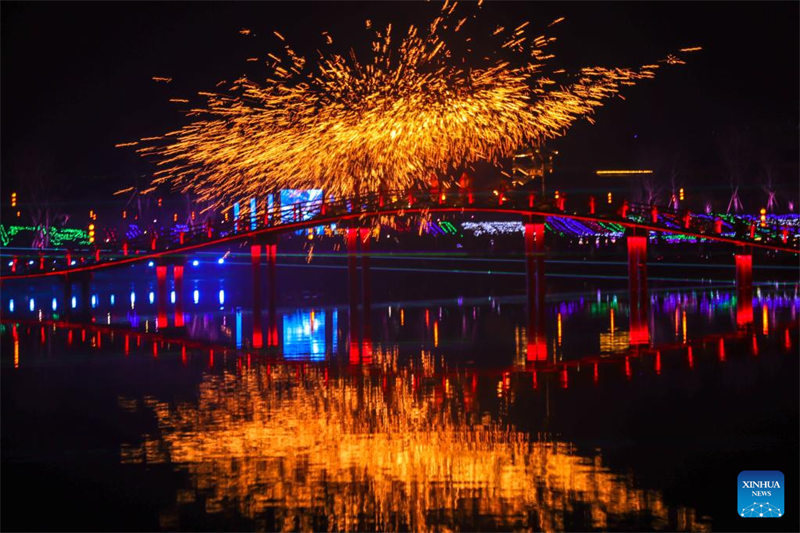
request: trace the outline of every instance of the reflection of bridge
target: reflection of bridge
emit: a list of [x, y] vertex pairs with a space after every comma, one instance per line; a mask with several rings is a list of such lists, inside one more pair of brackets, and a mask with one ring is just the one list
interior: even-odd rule
[[[544, 247], [545, 219], [554, 218], [623, 226], [627, 231], [629, 285], [631, 306], [630, 343], [634, 345], [648, 343], [646, 263], [648, 232], [677, 234], [739, 246], [736, 267], [740, 324], [752, 323], [752, 248], [762, 248], [778, 252], [798, 253], [800, 241], [787, 229], [741, 217], [725, 219], [627, 203], [600, 203], [593, 196], [568, 201], [563, 195], [551, 201], [538, 198], [531, 192], [518, 190], [477, 195], [467, 191], [449, 194], [385, 193], [332, 202], [318, 201], [253, 211], [232, 220], [193, 226], [173, 235], [150, 234], [123, 243], [115, 250], [95, 249], [83, 255], [65, 252], [63, 260], [45, 265], [44, 257], [18, 265], [18, 258], [12, 258], [10, 273], [0, 277], [0, 281], [56, 278], [64, 281], [64, 302], [72, 302], [72, 283], [80, 284], [81, 295], [78, 301], [84, 313], [88, 312], [90, 280], [94, 272], [147, 261], [156, 262], [158, 312], [157, 327], [167, 327], [167, 283], [168, 265], [172, 265], [176, 295], [174, 327], [183, 327], [183, 264], [186, 254], [199, 249], [237, 242], [250, 242], [253, 274], [254, 347], [264, 346], [260, 323], [262, 309], [261, 284], [262, 244], [266, 252], [268, 304], [267, 346], [277, 346], [278, 338], [275, 307], [276, 297], [275, 271], [278, 235], [311, 227], [336, 224], [345, 235], [349, 277], [351, 352], [367, 356], [370, 336], [368, 321], [363, 322], [363, 331], [359, 331], [359, 299], [364, 316], [368, 316], [371, 297], [368, 252], [372, 234], [369, 228], [371, 221], [385, 217], [426, 216], [433, 213], [454, 214], [472, 213], [503, 214], [522, 218], [524, 222], [524, 245], [528, 278], [527, 289], [529, 305], [528, 359], [542, 361], [547, 360], [544, 336]], [[357, 274], [360, 257], [362, 275]], [[63, 305], [66, 312], [71, 313], [70, 305]]]
[[[231, 357], [242, 365], [279, 364], [298, 369], [320, 366], [333, 368], [331, 361], [307, 359], [290, 359], [281, 357], [281, 352], [272, 350], [262, 353], [257, 350], [242, 349], [218, 342], [189, 337], [175, 330], [143, 331], [122, 326], [49, 320], [2, 319], [2, 323], [9, 325], [15, 346], [14, 367], [20, 367], [18, 343], [23, 328], [29, 336], [40, 330], [40, 342], [44, 343], [50, 331], [61, 330], [67, 332], [67, 345], [89, 342], [95, 349], [107, 349], [118, 343], [118, 347], [126, 356], [134, 352], [149, 351], [155, 359], [164, 351], [179, 350], [184, 364], [197, 357], [205, 358], [210, 368]], [[731, 332], [706, 334], [698, 337], [643, 346], [632, 344], [627, 348], [613, 353], [587, 354], [577, 358], [564, 359], [528, 360], [523, 364], [516, 362], [508, 366], [448, 367], [435, 371], [438, 378], [458, 376], [469, 378], [476, 376], [489, 376], [505, 379], [512, 375], [528, 374], [532, 387], [537, 387], [537, 375], [557, 375], [561, 386], [567, 389], [571, 376], [589, 370], [595, 385], [599, 380], [601, 367], [621, 367], [627, 379], [632, 379], [632, 365], [637, 360], [640, 367], [648, 363], [656, 374], [661, 374], [662, 353], [669, 353], [671, 357], [684, 357], [688, 369], [693, 370], [695, 365], [695, 350], [706, 351], [711, 348], [720, 362], [726, 361], [726, 345], [751, 339], [750, 350], [755, 357], [759, 352], [757, 333], [753, 328], [740, 327]], [[364, 377], [365, 371], [385, 376], [400, 371], [395, 364], [386, 365], [391, 347], [377, 345], [367, 354], [353, 360], [351, 351], [349, 362], [359, 365], [347, 365], [353, 376]], [[783, 350], [792, 350], [792, 336], [796, 334], [797, 324], [770, 324], [768, 330], [765, 322], [763, 335], [782, 333]], [[417, 382], [427, 375], [427, 370], [410, 368], [405, 371]], [[330, 328], [330, 323], [320, 327]]]

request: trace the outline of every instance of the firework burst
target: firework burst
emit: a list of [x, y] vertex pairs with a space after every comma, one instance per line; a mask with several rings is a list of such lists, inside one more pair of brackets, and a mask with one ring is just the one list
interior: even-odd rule
[[[366, 24], [372, 35], [369, 57], [360, 60], [351, 48], [347, 54], [336, 53], [332, 36], [322, 33], [327, 46], [313, 63], [292, 50], [281, 33], [275, 32], [283, 48], [279, 54], [267, 53], [268, 76], [263, 82], [242, 78], [214, 92], [200, 92], [204, 104], [188, 109], [189, 123], [174, 132], [140, 141], [137, 152], [158, 162], [154, 185], [166, 184], [184, 192], [191, 192], [214, 208], [236, 199], [259, 196], [285, 188], [318, 188], [333, 196], [406, 189], [428, 182], [433, 175], [443, 179], [482, 160], [498, 166], [522, 146], [534, 145], [561, 135], [579, 116], [588, 118], [604, 101], [639, 80], [652, 78], [658, 63], [637, 69], [588, 67], [571, 76], [549, 67], [553, 55], [545, 50], [556, 39], [543, 35], [533, 38], [528, 35], [528, 22], [511, 29], [499, 27], [491, 35], [492, 54], [478, 54], [466, 28], [474, 15], [460, 18], [448, 2], [424, 30], [413, 25], [397, 39], [391, 25], [379, 31]], [[674, 55], [662, 63], [682, 62]]]

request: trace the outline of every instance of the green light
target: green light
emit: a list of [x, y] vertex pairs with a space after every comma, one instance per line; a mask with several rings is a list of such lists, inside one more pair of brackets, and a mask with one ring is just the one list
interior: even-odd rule
[[439, 225], [445, 232], [451, 234], [451, 235], [455, 235], [459, 232], [458, 231], [453, 224], [447, 221], [441, 221], [440, 220]]
[[[50, 242], [53, 246], [58, 247], [66, 243], [77, 245], [89, 245], [88, 231], [77, 228], [57, 228], [51, 226], [49, 232]], [[19, 226], [13, 225], [6, 227], [0, 223], [0, 241], [6, 247], [16, 235], [22, 232], [30, 232], [34, 233], [38, 231], [38, 228], [34, 226]]]

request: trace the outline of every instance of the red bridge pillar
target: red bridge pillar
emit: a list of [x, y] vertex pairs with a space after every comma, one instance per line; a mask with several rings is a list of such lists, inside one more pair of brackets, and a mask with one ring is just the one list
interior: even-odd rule
[[267, 269], [269, 314], [268, 317], [268, 345], [276, 347], [279, 343], [278, 326], [278, 320], [276, 308], [276, 271], [277, 249], [277, 243], [270, 243], [265, 245]]
[[253, 347], [257, 349], [263, 347], [262, 321], [262, 302], [261, 279], [261, 244], [251, 244], [251, 251], [252, 277], [253, 307]]
[[363, 324], [362, 347], [362, 361], [366, 363], [371, 362], [372, 353], [371, 338], [370, 310], [371, 302], [371, 283], [369, 266], [370, 262], [369, 253], [371, 234], [370, 228], [361, 228], [360, 233], [361, 257], [362, 261], [361, 265], [362, 287], [362, 310]]
[[349, 307], [349, 357], [351, 365], [359, 362], [359, 341], [358, 318], [359, 280], [357, 266], [357, 254], [359, 235], [359, 229], [355, 228], [347, 228], [346, 233], [346, 245], [348, 265]]
[[157, 312], [157, 319], [156, 324], [158, 329], [166, 328], [168, 324], [167, 321], [167, 265], [160, 265], [162, 264], [156, 266], [157, 286], [156, 298]]
[[753, 322], [752, 293], [752, 254], [749, 253], [735, 254], [735, 276], [737, 299], [737, 326], [744, 327]]
[[628, 253], [629, 296], [630, 306], [630, 334], [629, 341], [631, 345], [647, 344], [649, 340], [649, 331], [647, 319], [648, 298], [647, 283], [647, 237], [630, 235], [626, 237]]
[[528, 323], [528, 332], [527, 361], [547, 361], [547, 349], [545, 311], [544, 238], [545, 226], [543, 221], [529, 222], [524, 224], [524, 239], [527, 279]]
[[184, 265], [174, 264], [173, 267], [174, 289], [175, 293], [175, 315], [174, 319], [176, 328], [180, 328], [184, 326], [183, 299], [183, 285]]

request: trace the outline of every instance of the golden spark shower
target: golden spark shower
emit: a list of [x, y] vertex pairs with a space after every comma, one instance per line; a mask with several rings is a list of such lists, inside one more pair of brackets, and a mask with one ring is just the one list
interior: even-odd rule
[[[370, 40], [369, 52], [360, 55], [348, 44], [340, 44], [326, 31], [320, 36], [321, 47], [313, 61], [296, 53], [282, 33], [273, 32], [282, 49], [248, 61], [265, 61], [267, 76], [262, 81], [243, 77], [230, 83], [220, 82], [213, 92], [198, 92], [199, 105], [188, 104], [186, 125], [160, 136], [140, 139], [137, 152], [158, 162], [153, 184], [192, 193], [211, 207], [225, 206], [231, 200], [262, 196], [281, 189], [323, 189], [327, 195], [345, 196], [391, 190], [405, 190], [428, 182], [434, 176], [444, 181], [482, 161], [500, 168], [518, 150], [561, 136], [578, 118], [586, 118], [611, 97], [640, 80], [653, 78], [658, 65], [684, 62], [672, 54], [662, 61], [636, 68], [589, 67], [572, 74], [552, 65], [553, 54], [548, 51], [556, 38], [541, 34], [532, 37], [528, 21], [511, 28], [498, 27], [478, 43], [481, 32], [469, 30], [479, 14], [479, 5], [466, 6], [475, 13], [462, 16], [455, 3], [446, 3], [426, 27], [412, 25], [399, 35], [392, 23], [380, 29], [365, 21]], [[250, 29], [238, 32], [250, 38]], [[185, 98], [172, 98], [176, 102], [187, 103]], [[563, 20], [558, 18], [547, 29]]]

